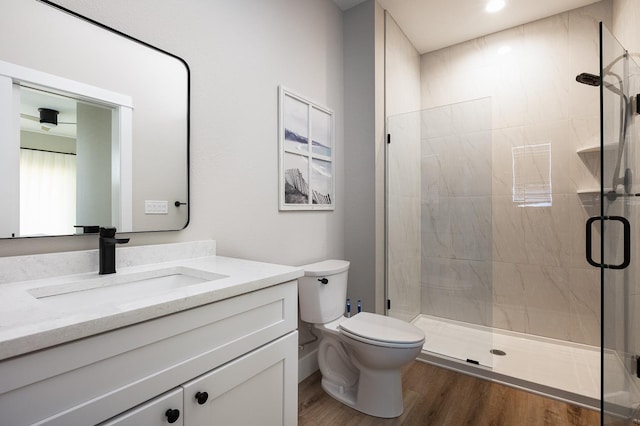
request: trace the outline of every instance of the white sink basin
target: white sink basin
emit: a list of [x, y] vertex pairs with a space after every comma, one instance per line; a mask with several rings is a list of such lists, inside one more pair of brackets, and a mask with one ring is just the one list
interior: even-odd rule
[[167, 293], [179, 288], [225, 278], [228, 276], [191, 268], [178, 266], [141, 272], [106, 275], [88, 279], [30, 289], [29, 294], [49, 306], [81, 308], [88, 305], [100, 305], [108, 303], [117, 305], [147, 297], [151, 297]]

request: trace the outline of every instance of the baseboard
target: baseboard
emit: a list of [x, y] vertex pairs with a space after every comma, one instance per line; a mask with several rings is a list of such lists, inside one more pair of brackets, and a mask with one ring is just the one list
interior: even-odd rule
[[299, 383], [311, 375], [319, 369], [317, 357], [318, 349], [314, 349], [314, 350], [305, 355], [298, 360], [298, 381]]

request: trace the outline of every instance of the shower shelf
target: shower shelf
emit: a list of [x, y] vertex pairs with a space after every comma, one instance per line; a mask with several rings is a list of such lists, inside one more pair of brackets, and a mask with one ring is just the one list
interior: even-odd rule
[[[600, 194], [600, 188], [590, 188], [586, 189], [582, 189], [577, 191], [577, 193], [581, 195], [584, 194], [586, 195], [591, 194]], [[606, 193], [612, 191], [612, 189], [610, 188], [605, 188], [604, 192]]]
[[[601, 150], [600, 144], [596, 146], [593, 146], [585, 148], [580, 149], [576, 151], [578, 154], [582, 154], [600, 152]], [[608, 144], [604, 146], [605, 151], [608, 150], [612, 150], [616, 148], [618, 146], [615, 144]]]
[[598, 194], [600, 193], [600, 189], [592, 188], [594, 189], [582, 189], [577, 191], [577, 193], [581, 195]]

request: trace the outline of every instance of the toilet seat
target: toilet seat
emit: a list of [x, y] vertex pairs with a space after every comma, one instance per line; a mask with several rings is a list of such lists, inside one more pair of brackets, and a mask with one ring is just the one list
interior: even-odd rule
[[425, 337], [422, 331], [416, 327], [401, 320], [381, 315], [364, 312], [362, 312], [354, 316], [339, 323], [340, 332], [344, 335], [358, 341], [373, 345], [394, 348], [411, 348], [420, 346], [424, 343]]

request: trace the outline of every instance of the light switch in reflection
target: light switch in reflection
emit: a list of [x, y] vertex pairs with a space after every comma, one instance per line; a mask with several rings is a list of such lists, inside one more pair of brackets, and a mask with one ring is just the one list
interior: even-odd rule
[[145, 214], [154, 215], [164, 215], [168, 214], [168, 201], [152, 200], [145, 200]]

